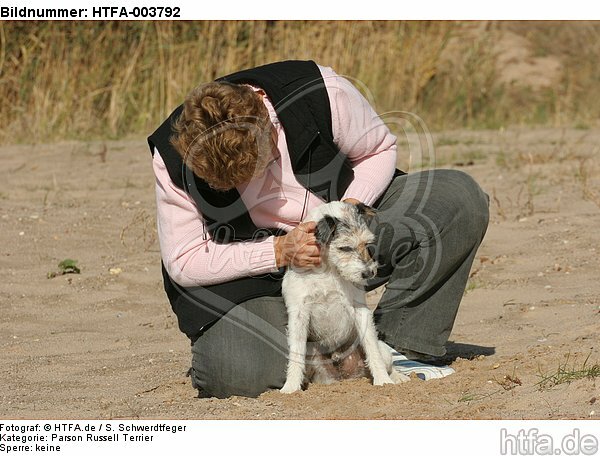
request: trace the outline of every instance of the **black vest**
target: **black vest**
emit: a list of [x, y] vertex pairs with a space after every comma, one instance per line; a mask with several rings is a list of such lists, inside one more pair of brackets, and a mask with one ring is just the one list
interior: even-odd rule
[[[339, 151], [333, 140], [329, 99], [320, 71], [314, 61], [283, 61], [238, 72], [218, 79], [232, 83], [247, 83], [262, 88], [272, 102], [284, 130], [293, 171], [298, 182], [327, 201], [339, 200], [353, 179], [354, 173], [346, 156]], [[191, 196], [204, 219], [207, 230], [215, 242], [224, 243], [253, 239], [272, 234], [282, 234], [269, 229], [258, 229], [253, 223], [237, 190], [217, 191], [212, 189], [189, 169], [169, 142], [173, 133], [172, 125], [183, 110], [180, 105], [147, 140], [153, 155], [155, 148], [160, 152], [172, 182]], [[237, 304], [252, 298], [263, 296], [280, 296], [283, 271], [266, 275], [240, 278], [229, 282], [211, 286], [186, 288], [180, 286], [170, 279], [163, 265], [163, 275], [165, 290], [178, 320], [180, 329], [194, 341], [202, 327], [218, 319]]]

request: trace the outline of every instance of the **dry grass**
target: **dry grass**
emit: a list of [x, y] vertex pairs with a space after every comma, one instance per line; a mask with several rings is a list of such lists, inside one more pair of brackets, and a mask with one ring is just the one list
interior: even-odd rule
[[541, 372], [537, 375], [542, 379], [535, 385], [542, 389], [547, 389], [566, 383], [571, 383], [572, 381], [586, 378], [589, 379], [594, 379], [600, 377], [600, 363], [588, 363], [591, 353], [586, 358], [581, 365], [576, 365], [575, 362], [570, 364], [570, 355], [566, 354], [565, 361], [560, 363], [555, 373], [548, 373]]
[[144, 209], [138, 211], [128, 223], [122, 227], [121, 232], [119, 237], [122, 245], [133, 250], [141, 244], [146, 252], [157, 242], [157, 232], [155, 227], [156, 223], [153, 216], [149, 215]]
[[577, 177], [579, 180], [581, 185], [582, 193], [583, 198], [594, 203], [600, 208], [600, 196], [597, 192], [592, 189], [592, 185], [590, 184], [591, 176], [596, 175], [596, 172], [593, 160], [587, 157], [585, 158], [580, 158]]
[[[76, 23], [72, 22], [25, 23], [16, 21], [0, 23], [0, 122], [0, 142], [39, 141], [68, 138], [111, 138], [148, 133], [178, 104], [191, 87], [236, 70], [282, 59], [313, 59], [353, 78], [354, 82], [375, 102], [378, 112], [397, 110], [416, 112], [431, 128], [476, 127], [494, 127], [518, 123], [546, 123], [587, 127], [599, 116], [600, 69], [596, 63], [600, 50], [600, 25], [596, 23], [491, 23], [354, 21], [241, 21]], [[494, 45], [504, 30], [510, 30], [527, 38], [535, 55], [557, 55], [563, 63], [563, 78], [552, 87], [539, 91], [499, 84]]]

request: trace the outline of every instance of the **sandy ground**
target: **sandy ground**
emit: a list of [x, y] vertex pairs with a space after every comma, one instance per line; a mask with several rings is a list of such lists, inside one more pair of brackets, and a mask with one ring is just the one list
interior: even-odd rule
[[[594, 418], [600, 415], [597, 380], [589, 377], [545, 388], [538, 382], [562, 369], [575, 370], [600, 362], [598, 334], [600, 323], [598, 228], [600, 224], [600, 130], [526, 130], [436, 133], [437, 166], [459, 168], [474, 176], [492, 197], [490, 227], [473, 267], [472, 274], [448, 347], [447, 360], [457, 373], [441, 380], [412, 382], [375, 388], [365, 379], [344, 382], [331, 386], [311, 386], [307, 391], [286, 397], [271, 391], [258, 398], [198, 399], [185, 374], [189, 366], [189, 342], [179, 331], [162, 289], [154, 214], [154, 193], [150, 157], [143, 138], [126, 141], [0, 147], [1, 177], [0, 186], [0, 418], [163, 418], [175, 419], [422, 418], [427, 419], [460, 418]], [[46, 278], [65, 257], [77, 260], [82, 273]]]

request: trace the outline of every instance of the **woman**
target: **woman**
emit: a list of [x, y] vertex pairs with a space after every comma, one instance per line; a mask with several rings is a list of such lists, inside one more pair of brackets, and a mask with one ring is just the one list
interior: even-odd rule
[[370, 205], [378, 209], [378, 260], [382, 266], [371, 288], [388, 282], [376, 313], [377, 327], [387, 344], [413, 356], [443, 356], [474, 256], [488, 224], [487, 198], [476, 183], [465, 173], [449, 170], [427, 171], [408, 175], [396, 170], [396, 139], [360, 93], [344, 77], [311, 61], [285, 61], [245, 70], [197, 87], [149, 139], [156, 179], [158, 226], [166, 291], [182, 331], [192, 340], [192, 384], [207, 394], [223, 398], [232, 395], [255, 396], [271, 388], [280, 388], [285, 380], [287, 345], [285, 334], [287, 316], [279, 285], [285, 266], [310, 267], [321, 262], [314, 235], [315, 224], [301, 222], [311, 208], [335, 199]]

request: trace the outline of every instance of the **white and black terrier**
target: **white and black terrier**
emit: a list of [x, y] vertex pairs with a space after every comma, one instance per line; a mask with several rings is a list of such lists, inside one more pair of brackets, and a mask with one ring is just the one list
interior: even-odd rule
[[280, 392], [290, 393], [300, 390], [305, 383], [330, 383], [344, 378], [371, 377], [374, 385], [392, 384], [407, 381], [409, 377], [393, 370], [390, 350], [384, 343], [379, 341], [373, 319], [372, 311], [367, 307], [363, 285], [377, 274], [377, 263], [374, 258], [375, 236], [368, 226], [375, 213], [373, 209], [363, 204], [332, 202], [313, 209], [305, 221], [316, 221], [315, 237], [321, 248], [322, 263], [318, 268], [302, 270], [288, 269], [283, 279], [282, 290], [288, 314], [288, 334], [289, 356], [286, 381]]

